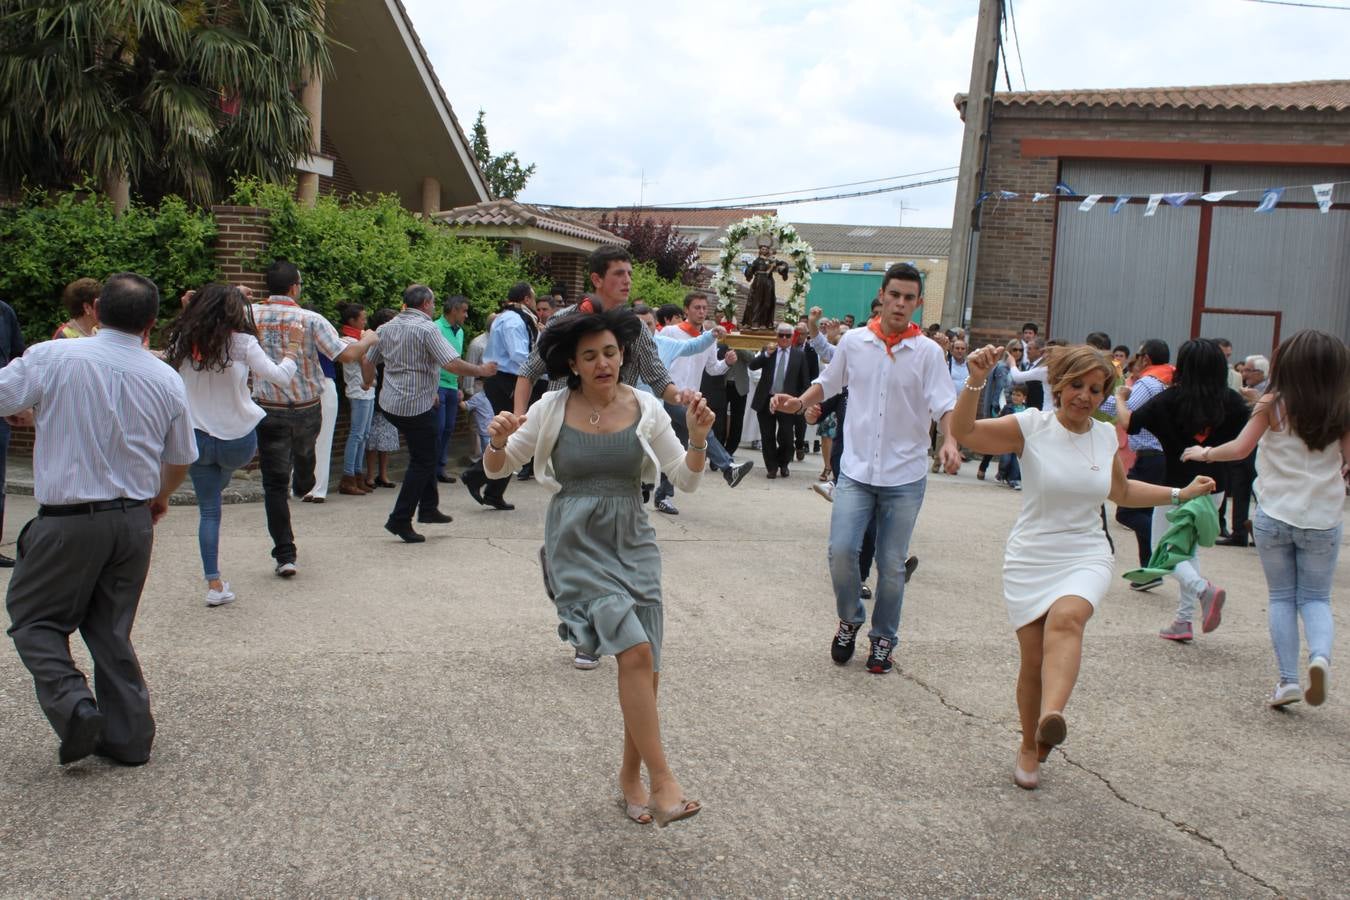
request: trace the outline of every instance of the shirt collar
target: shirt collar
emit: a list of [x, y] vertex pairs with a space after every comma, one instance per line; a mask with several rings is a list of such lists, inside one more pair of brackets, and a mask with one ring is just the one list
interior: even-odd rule
[[[927, 339], [924, 335], [921, 334], [903, 339], [896, 344], [897, 347], [916, 347], [918, 341]], [[864, 339], [876, 345], [885, 348], [884, 343], [869, 329], [864, 327], [862, 330], [864, 334]], [[854, 330], [850, 328], [850, 333]]]
[[420, 316], [430, 321], [431, 317], [426, 313], [420, 309], [409, 307], [405, 307], [400, 313], [400, 315], [413, 314]]
[[129, 347], [143, 348], [143, 342], [140, 335], [121, 331], [107, 326], [103, 326], [89, 339], [109, 341]]
[[285, 295], [269, 295], [266, 302], [270, 304], [285, 305], [295, 307], [299, 307], [295, 300]]

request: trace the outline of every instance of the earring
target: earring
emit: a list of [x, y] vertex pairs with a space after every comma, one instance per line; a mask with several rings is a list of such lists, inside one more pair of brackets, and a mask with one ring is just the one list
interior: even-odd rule
[[575, 376], [579, 376], [579, 374], [578, 370], [573, 369], [572, 371], [572, 375]]

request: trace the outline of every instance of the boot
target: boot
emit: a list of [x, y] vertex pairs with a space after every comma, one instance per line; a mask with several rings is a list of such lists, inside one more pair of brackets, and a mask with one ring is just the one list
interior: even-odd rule
[[344, 474], [340, 480], [339, 489], [339, 493], [343, 495], [349, 495], [364, 496], [366, 492], [358, 486], [356, 477]]

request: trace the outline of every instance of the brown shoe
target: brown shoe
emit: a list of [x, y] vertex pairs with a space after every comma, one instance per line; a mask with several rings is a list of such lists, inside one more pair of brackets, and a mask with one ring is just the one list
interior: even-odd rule
[[344, 475], [340, 480], [339, 489], [339, 493], [343, 495], [349, 495], [364, 496], [366, 492], [359, 487], [356, 477]]

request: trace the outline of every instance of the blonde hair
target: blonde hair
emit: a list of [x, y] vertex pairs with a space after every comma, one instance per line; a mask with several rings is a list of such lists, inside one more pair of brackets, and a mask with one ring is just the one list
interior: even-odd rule
[[1101, 351], [1087, 344], [1068, 346], [1059, 346], [1047, 349], [1048, 379], [1047, 384], [1057, 407], [1062, 390], [1073, 382], [1095, 372], [1100, 372], [1104, 379], [1104, 393], [1109, 390], [1117, 376], [1115, 366]]

